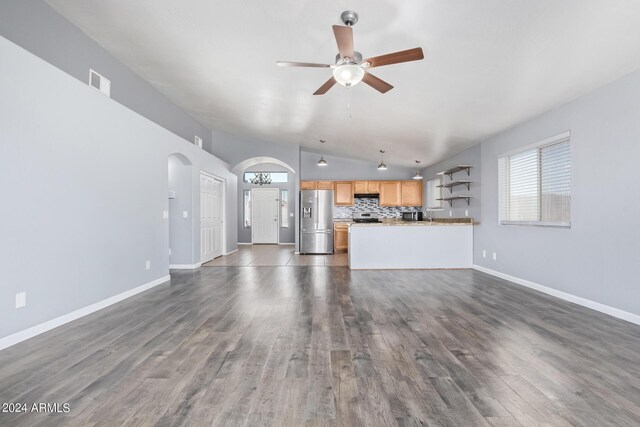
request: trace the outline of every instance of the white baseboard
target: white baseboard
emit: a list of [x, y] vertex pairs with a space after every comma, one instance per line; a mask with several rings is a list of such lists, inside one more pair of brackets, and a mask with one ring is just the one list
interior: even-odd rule
[[277, 243], [280, 245], [295, 245], [295, 243]]
[[606, 305], [584, 298], [558, 290], [533, 282], [503, 273], [484, 267], [477, 265], [473, 265], [473, 269], [486, 273], [541, 292], [594, 310], [638, 325], [640, 325], [640, 315], [632, 313]]
[[237, 245], [252, 245], [252, 243], [246, 243], [238, 242]]
[[238, 249], [237, 248], [233, 250], [224, 254], [224, 256], [230, 255], [236, 252], [238, 252]]
[[189, 265], [183, 264], [169, 265], [169, 269], [179, 270], [190, 269], [195, 269], [200, 267], [201, 265], [201, 263], [197, 263], [195, 264]]
[[145, 291], [170, 280], [168, 275], [98, 302], [53, 319], [0, 339], [0, 350], [4, 349], [43, 333], [112, 305], [137, 294]]

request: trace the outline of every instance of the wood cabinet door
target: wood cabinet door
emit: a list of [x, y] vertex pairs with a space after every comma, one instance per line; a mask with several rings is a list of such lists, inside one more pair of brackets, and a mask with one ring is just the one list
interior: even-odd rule
[[342, 227], [335, 229], [334, 234], [334, 252], [341, 252], [348, 251], [348, 228]]
[[380, 181], [380, 193], [379, 202], [380, 206], [401, 206], [401, 181]]
[[354, 181], [354, 193], [357, 194], [364, 194], [368, 193], [368, 181]]
[[380, 181], [368, 181], [367, 184], [368, 190], [367, 192], [371, 194], [376, 194], [380, 193]]
[[320, 190], [333, 190], [334, 188], [334, 186], [333, 181], [317, 181], [317, 189]]
[[350, 206], [354, 204], [354, 200], [353, 181], [335, 181], [334, 184], [334, 204], [337, 206]]
[[409, 181], [402, 181], [401, 186], [401, 206], [422, 206], [422, 180], [413, 180]]
[[317, 182], [315, 181], [301, 181], [301, 182], [300, 186], [301, 190], [316, 190], [317, 188]]

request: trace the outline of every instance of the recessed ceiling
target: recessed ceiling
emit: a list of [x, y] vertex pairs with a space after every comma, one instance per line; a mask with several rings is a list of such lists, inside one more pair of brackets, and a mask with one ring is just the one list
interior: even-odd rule
[[[640, 2], [636, 0], [550, 0], [520, 1], [506, 0], [426, 1], [356, 0], [352, 1], [282, 0], [257, 1], [175, 0], [48, 0], [49, 4], [190, 114], [210, 128], [318, 149], [318, 139], [326, 139], [325, 153], [378, 161], [378, 149], [386, 149], [388, 163], [411, 165], [416, 158], [426, 165], [432, 164], [489, 136], [589, 92], [640, 67]], [[425, 60], [373, 69], [373, 73], [396, 87], [384, 95], [361, 83], [351, 88], [351, 116], [347, 109], [347, 89], [337, 85], [324, 96], [311, 96], [331, 75], [331, 69], [283, 68], [275, 66], [276, 60], [332, 63], [338, 50], [330, 25], [338, 24], [341, 11], [355, 9], [361, 18], [354, 28], [354, 46], [366, 57], [417, 47], [423, 47]]]

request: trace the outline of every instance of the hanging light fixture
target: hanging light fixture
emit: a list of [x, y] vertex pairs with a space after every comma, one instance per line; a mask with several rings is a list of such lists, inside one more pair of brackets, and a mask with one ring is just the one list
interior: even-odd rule
[[414, 180], [422, 180], [423, 178], [421, 174], [420, 173], [419, 168], [419, 164], [422, 163], [418, 160], [415, 160], [416, 164], [416, 171], [414, 176], [413, 177]]
[[271, 184], [272, 180], [270, 175], [271, 174], [260, 171], [260, 172], [255, 173], [253, 178], [249, 179], [252, 184], [260, 185], [261, 186], [267, 184]]
[[[324, 167], [328, 165], [327, 161], [324, 158], [322, 154], [321, 157], [317, 164], [321, 167]], [[321, 144], [323, 144], [327, 141], [323, 140], [320, 140]]]
[[381, 154], [381, 161], [377, 168], [379, 170], [387, 170], [387, 166], [384, 162], [384, 155], [385, 151], [383, 150], [379, 150]]

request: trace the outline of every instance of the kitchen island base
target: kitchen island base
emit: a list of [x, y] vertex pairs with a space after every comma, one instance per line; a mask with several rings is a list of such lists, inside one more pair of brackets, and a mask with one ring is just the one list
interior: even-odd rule
[[349, 229], [349, 268], [354, 269], [441, 269], [472, 268], [473, 262], [473, 226], [469, 224], [442, 224], [406, 226], [402, 225], [384, 225], [352, 224]]

